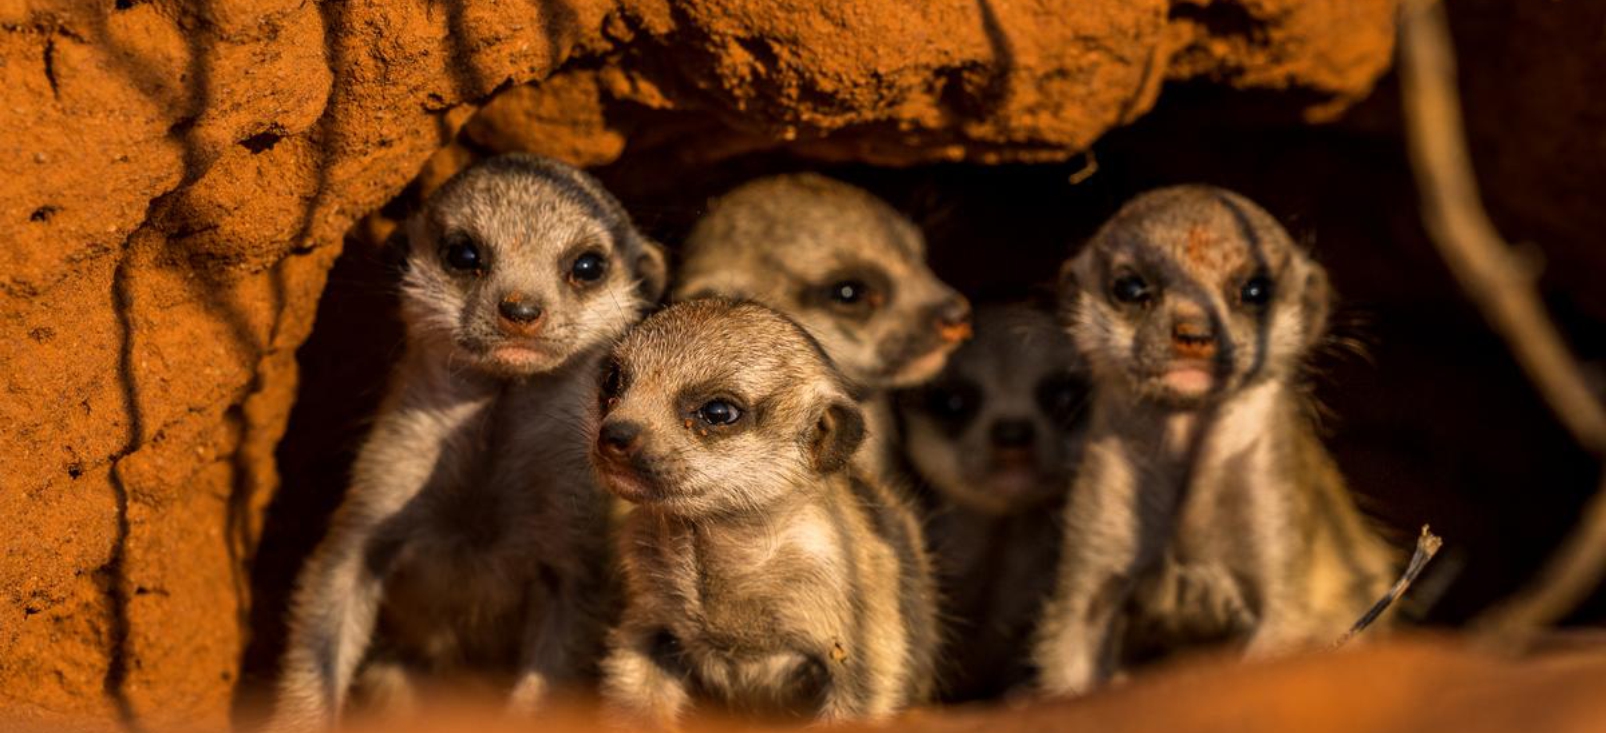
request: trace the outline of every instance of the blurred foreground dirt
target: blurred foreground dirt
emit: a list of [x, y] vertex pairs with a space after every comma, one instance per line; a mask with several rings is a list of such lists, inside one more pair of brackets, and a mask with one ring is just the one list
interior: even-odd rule
[[[1404, 639], [1265, 664], [1247, 665], [1217, 658], [1189, 660], [1084, 699], [1024, 702], [1014, 705], [917, 710], [883, 727], [845, 726], [848, 731], [889, 729], [917, 733], [1025, 733], [1063, 731], [1209, 733], [1385, 733], [1542, 731], [1560, 733], [1606, 730], [1606, 645], [1598, 639], [1524, 659], [1509, 659], [1471, 650], [1460, 640], [1448, 638]], [[535, 727], [472, 708], [446, 710], [426, 718], [351, 726], [362, 733], [515, 733], [534, 729], [549, 733], [596, 731], [600, 724], [592, 711], [573, 706], [549, 713]], [[713, 719], [689, 723], [687, 733], [765, 729]], [[150, 732], [224, 729], [181, 725]], [[81, 730], [111, 730], [103, 724]], [[57, 724], [35, 730], [64, 730]]]

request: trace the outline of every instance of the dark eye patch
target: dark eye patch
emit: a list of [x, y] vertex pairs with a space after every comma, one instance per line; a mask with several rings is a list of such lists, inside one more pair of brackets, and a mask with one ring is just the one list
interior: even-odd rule
[[1035, 388], [1035, 397], [1039, 408], [1056, 424], [1064, 428], [1069, 428], [1085, 418], [1090, 394], [1090, 387], [1086, 380], [1069, 373], [1056, 373], [1043, 378]]
[[979, 411], [984, 401], [983, 393], [977, 385], [969, 380], [957, 379], [935, 383], [917, 391], [915, 406], [935, 421], [950, 435], [955, 435], [964, 430]]
[[599, 399], [603, 413], [607, 413], [623, 394], [628, 385], [627, 375], [622, 365], [616, 359], [611, 359], [605, 364], [599, 387]]
[[1136, 273], [1126, 272], [1115, 276], [1111, 281], [1109, 287], [1110, 298], [1115, 302], [1127, 305], [1145, 305], [1153, 301], [1157, 289], [1144, 277]]
[[1239, 303], [1248, 309], [1261, 309], [1271, 302], [1275, 294], [1273, 282], [1269, 275], [1262, 273], [1256, 273], [1244, 281], [1239, 290], [1238, 297]]
[[869, 265], [840, 269], [806, 288], [801, 300], [805, 306], [821, 309], [843, 316], [861, 320], [867, 318], [887, 305], [892, 299], [893, 287], [889, 278], [878, 268]]

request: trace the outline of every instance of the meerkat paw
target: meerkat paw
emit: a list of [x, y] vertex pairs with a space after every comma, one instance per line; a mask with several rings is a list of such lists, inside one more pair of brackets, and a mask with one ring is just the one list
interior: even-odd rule
[[1038, 680], [1037, 689], [1041, 694], [1052, 697], [1075, 697], [1083, 695], [1090, 691], [1095, 685], [1095, 675], [1090, 661], [1078, 658], [1061, 659], [1059, 664], [1049, 665], [1042, 669]]
[[1249, 639], [1244, 649], [1243, 658], [1250, 661], [1258, 661], [1283, 657], [1311, 647], [1318, 636], [1303, 625], [1279, 624], [1272, 626], [1263, 624]]
[[281, 705], [258, 730], [262, 733], [318, 733], [332, 728], [319, 711], [291, 709]]
[[538, 673], [526, 673], [516, 682], [509, 696], [505, 711], [510, 717], [533, 717], [547, 701], [551, 686], [546, 676]]

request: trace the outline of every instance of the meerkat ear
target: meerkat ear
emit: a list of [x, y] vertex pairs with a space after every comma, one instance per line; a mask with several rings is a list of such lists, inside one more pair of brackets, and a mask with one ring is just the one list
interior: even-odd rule
[[865, 425], [863, 415], [858, 407], [844, 400], [837, 399], [821, 410], [809, 432], [808, 446], [814, 468], [821, 474], [833, 473], [845, 467], [865, 438]]
[[1319, 264], [1311, 262], [1305, 275], [1304, 289], [1301, 297], [1307, 345], [1315, 343], [1325, 335], [1333, 298], [1333, 294], [1325, 269]]
[[640, 282], [639, 287], [642, 297], [651, 303], [659, 303], [667, 286], [668, 274], [667, 258], [662, 246], [645, 237], [640, 237], [641, 247], [635, 262], [635, 273]]

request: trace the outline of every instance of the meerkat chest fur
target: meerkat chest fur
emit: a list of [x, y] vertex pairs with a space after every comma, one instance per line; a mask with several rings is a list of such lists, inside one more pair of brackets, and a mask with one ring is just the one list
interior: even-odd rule
[[1150, 554], [1137, 576], [1132, 606], [1139, 626], [1146, 634], [1214, 638], [1240, 633], [1253, 626], [1256, 588], [1247, 588], [1241, 580], [1263, 570], [1253, 566], [1259, 555], [1245, 548], [1290, 543], [1293, 527], [1246, 521], [1246, 515], [1268, 513], [1269, 505], [1290, 505], [1300, 487], [1275, 479], [1289, 475], [1285, 459], [1292, 447], [1284, 435], [1293, 428], [1284, 407], [1289, 397], [1280, 383], [1269, 382], [1252, 387], [1208, 409], [1155, 411], [1144, 409], [1124, 411], [1109, 405], [1095, 407], [1093, 435], [1095, 460], [1117, 456], [1129, 465], [1107, 470], [1129, 474], [1140, 510], [1159, 549]]
[[632, 580], [650, 586], [642, 596], [660, 599], [662, 617], [690, 656], [711, 651], [710, 657], [730, 657], [752, 661], [799, 647], [796, 629], [813, 627], [840, 628], [849, 624], [853, 564], [837, 518], [827, 507], [809, 503], [763, 516], [725, 520], [687, 520], [639, 513], [636, 517], [640, 571]]
[[368, 562], [379, 572], [386, 589], [381, 622], [391, 643], [435, 659], [503, 657], [515, 651], [506, 639], [516, 634], [532, 600], [529, 589], [551, 576], [584, 574], [581, 564], [603, 529], [604, 505], [595, 487], [587, 480], [585, 444], [578, 426], [589, 400], [589, 378], [597, 356], [587, 355], [555, 373], [525, 380], [484, 385], [460, 384], [434, 394], [455, 393], [444, 410], [435, 405], [419, 405], [414, 420], [453, 419], [423, 486], [375, 536]]

